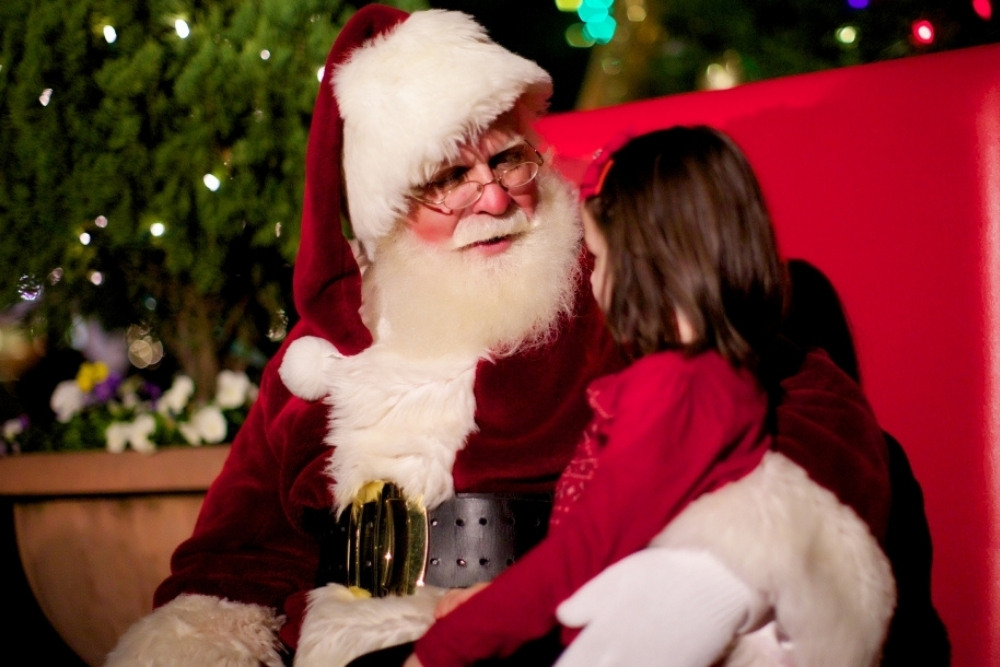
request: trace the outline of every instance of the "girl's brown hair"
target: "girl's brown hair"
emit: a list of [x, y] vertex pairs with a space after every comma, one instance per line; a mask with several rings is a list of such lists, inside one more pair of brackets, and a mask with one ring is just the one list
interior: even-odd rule
[[[760, 363], [774, 343], [782, 314], [786, 279], [769, 216], [754, 172], [741, 150], [725, 134], [705, 126], [671, 128], [636, 137], [613, 153], [599, 193], [585, 204], [607, 241], [607, 272], [614, 289], [606, 317], [613, 335], [635, 354], [644, 354], [679, 347], [692, 353], [713, 348], [733, 364], [761, 372]], [[682, 312], [693, 326], [694, 342], [681, 343], [675, 312]]]

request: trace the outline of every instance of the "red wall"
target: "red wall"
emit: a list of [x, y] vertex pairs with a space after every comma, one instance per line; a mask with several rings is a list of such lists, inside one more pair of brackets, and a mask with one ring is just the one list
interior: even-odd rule
[[708, 123], [726, 131], [743, 147], [758, 173], [786, 256], [806, 258], [826, 272], [842, 297], [856, 336], [864, 386], [884, 427], [901, 441], [923, 487], [935, 551], [933, 581], [935, 602], [948, 628], [956, 667], [997, 664], [1000, 659], [1000, 59], [1000, 44], [756, 83], [729, 90], [678, 95], [592, 111], [553, 115], [540, 121], [537, 129], [556, 152], [558, 165], [571, 177], [577, 177], [593, 152], [620, 130], [639, 132], [675, 124]]

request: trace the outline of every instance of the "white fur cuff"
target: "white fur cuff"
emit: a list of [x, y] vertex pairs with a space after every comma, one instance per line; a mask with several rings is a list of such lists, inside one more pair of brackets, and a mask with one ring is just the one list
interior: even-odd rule
[[274, 610], [256, 605], [237, 603], [205, 595], [182, 595], [139, 620], [122, 637], [107, 659], [106, 667], [190, 667], [194, 665], [212, 665], [230, 667], [283, 667], [277, 634], [284, 620]]
[[341, 667], [357, 657], [379, 649], [417, 640], [433, 624], [433, 611], [443, 590], [430, 587], [419, 587], [415, 595], [409, 596], [377, 598], [359, 598], [343, 586], [334, 583], [311, 591], [294, 663], [296, 667]]

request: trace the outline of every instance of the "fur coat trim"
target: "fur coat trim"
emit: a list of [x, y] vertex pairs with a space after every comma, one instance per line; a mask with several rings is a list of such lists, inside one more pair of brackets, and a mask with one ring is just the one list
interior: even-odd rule
[[238, 603], [206, 595], [182, 595], [159, 608], [133, 625], [120, 640], [107, 659], [106, 667], [133, 667], [147, 665], [161, 667], [189, 667], [193, 665], [224, 665], [228, 667], [283, 667], [277, 632], [284, 619], [273, 610], [258, 605]]
[[[865, 523], [834, 495], [811, 480], [803, 469], [781, 454], [770, 452], [750, 475], [693, 501], [652, 543], [657, 546], [706, 550], [715, 556], [747, 584], [764, 595], [773, 610], [773, 622], [767, 630], [780, 641], [789, 664], [815, 666], [853, 665], [874, 667], [880, 663], [881, 650], [895, 606], [896, 592], [889, 561]], [[727, 665], [757, 664], [761, 657], [757, 636], [737, 644]]]

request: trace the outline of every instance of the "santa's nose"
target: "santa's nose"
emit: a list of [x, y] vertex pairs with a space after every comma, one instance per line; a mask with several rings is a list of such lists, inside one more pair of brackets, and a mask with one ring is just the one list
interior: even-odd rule
[[478, 214], [501, 215], [507, 212], [511, 202], [511, 196], [498, 182], [493, 181], [484, 185], [482, 194], [478, 200], [474, 205], [473, 212]]

